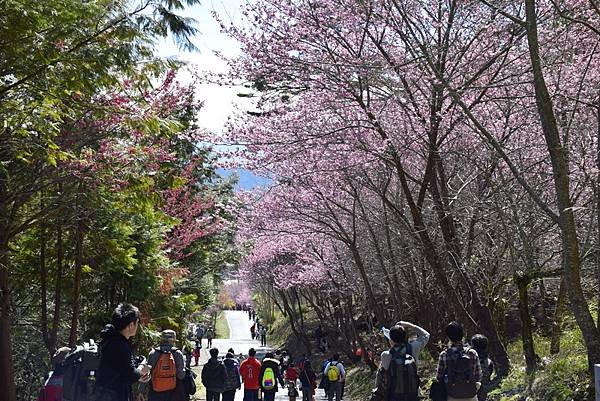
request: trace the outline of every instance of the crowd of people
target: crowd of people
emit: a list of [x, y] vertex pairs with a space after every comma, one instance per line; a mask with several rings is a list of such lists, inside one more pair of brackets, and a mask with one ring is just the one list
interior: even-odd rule
[[[192, 353], [184, 353], [176, 347], [177, 336], [174, 330], [162, 330], [159, 343], [146, 358], [134, 358], [129, 340], [137, 334], [141, 314], [135, 306], [121, 303], [114, 311], [111, 322], [102, 330], [98, 365], [85, 371], [84, 377], [68, 363], [69, 359], [85, 366], [85, 354], [70, 356], [69, 350], [60, 349], [62, 372], [57, 362], [55, 371], [62, 374], [51, 375], [47, 383], [57, 384], [58, 377], [65, 376], [65, 393], [55, 399], [71, 401], [131, 401], [131, 385], [138, 382], [147, 387], [148, 401], [188, 401], [195, 390], [194, 375], [190, 368], [192, 356], [197, 366], [200, 349], [206, 336], [210, 357], [202, 369], [201, 380], [206, 389], [206, 401], [233, 401], [237, 391], [243, 389], [245, 401], [273, 401], [279, 388], [287, 389], [287, 396], [293, 401], [302, 393], [302, 401], [314, 401], [317, 387], [323, 388], [329, 401], [341, 401], [344, 396], [346, 369], [337, 352], [321, 363], [317, 372], [306, 354], [295, 360], [287, 349], [267, 352], [262, 360], [258, 360], [255, 348], [249, 348], [247, 359], [237, 358], [233, 349], [229, 348], [223, 360], [219, 358], [219, 350], [212, 346], [214, 327], [196, 326], [193, 335], [196, 344]], [[458, 322], [449, 322], [445, 331], [450, 346], [439, 354], [435, 380], [428, 396], [434, 401], [480, 401], [485, 400], [494, 366], [487, 353], [487, 338], [479, 334], [472, 337], [468, 344], [464, 342], [464, 330]], [[400, 321], [389, 329], [382, 328], [383, 334], [389, 342], [390, 348], [381, 354], [371, 401], [416, 401], [420, 399], [419, 356], [431, 337], [426, 330], [410, 322]], [[262, 325], [252, 309], [247, 310], [252, 323], [251, 331], [254, 339], [258, 328], [262, 345], [266, 344], [266, 327]], [[86, 386], [83, 392], [70, 389], [66, 383], [76, 377], [75, 382], [85, 380]]]

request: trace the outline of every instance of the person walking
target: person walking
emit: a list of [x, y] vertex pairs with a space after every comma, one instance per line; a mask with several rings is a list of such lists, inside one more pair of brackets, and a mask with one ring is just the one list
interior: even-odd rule
[[263, 360], [261, 368], [259, 381], [263, 396], [263, 401], [274, 401], [276, 392], [278, 391], [278, 382], [283, 388], [284, 382], [280, 370], [280, 365], [278, 360], [277, 360], [272, 352], [268, 352]]
[[239, 368], [239, 363], [234, 357], [233, 350], [229, 350], [226, 355], [225, 359], [223, 363], [224, 364], [227, 375], [224, 386], [223, 397], [223, 401], [234, 401], [235, 397], [236, 390], [241, 389], [241, 382]]
[[440, 353], [438, 363], [436, 378], [438, 382], [446, 384], [447, 396], [447, 401], [477, 401], [477, 394], [478, 390], [481, 385], [481, 368], [479, 358], [477, 353], [474, 348], [465, 347], [463, 342], [464, 332], [462, 327], [458, 322], [454, 321], [447, 325], [445, 333], [450, 341], [450, 347]]
[[209, 359], [202, 369], [201, 376], [202, 383], [206, 389], [206, 401], [220, 401], [220, 394], [224, 389], [224, 384], [227, 377], [226, 369], [222, 362], [218, 358], [219, 351], [216, 347], [209, 350], [210, 357]]
[[161, 332], [160, 346], [151, 351], [148, 357], [148, 362], [151, 367], [151, 383], [148, 394], [148, 401], [169, 401], [182, 399], [176, 393], [177, 381], [185, 379], [185, 367], [183, 353], [175, 347], [176, 337], [175, 331], [171, 330], [165, 330]]
[[255, 338], [256, 332], [256, 325], [254, 322], [250, 328], [251, 336], [252, 340], [256, 339]]
[[102, 350], [97, 375], [97, 386], [102, 387], [103, 391], [111, 394], [111, 401], [130, 401], [131, 385], [137, 382], [147, 383], [150, 379], [150, 367], [146, 364], [135, 365], [133, 354], [129, 340], [136, 335], [139, 325], [140, 313], [138, 308], [128, 303], [122, 303], [117, 306], [112, 315], [111, 324], [107, 324], [100, 334], [101, 339], [100, 346]]
[[332, 401], [335, 397], [336, 401], [341, 401], [341, 383], [345, 378], [346, 373], [343, 364], [339, 360], [339, 354], [335, 353], [332, 357], [330, 362], [326, 366], [324, 370], [324, 376], [329, 384], [327, 392], [328, 401]]
[[258, 394], [260, 384], [259, 380], [261, 369], [261, 362], [256, 359], [256, 351], [254, 348], [250, 348], [248, 353], [249, 357], [240, 364], [240, 373], [244, 386], [244, 401], [259, 401]]
[[199, 348], [202, 348], [202, 340], [204, 336], [205, 332], [205, 330], [203, 326], [202, 325], [198, 325], [196, 328], [195, 335], [199, 345]]
[[288, 396], [290, 401], [295, 401], [297, 396], [299, 395], [296, 385], [299, 377], [299, 369], [295, 366], [293, 362], [289, 362], [289, 365], [285, 369], [282, 365], [281, 369], [284, 373], [283, 372], [285, 383], [286, 381], [286, 386], [288, 390]]
[[314, 395], [316, 387], [316, 375], [312, 368], [310, 360], [306, 359], [303, 362], [302, 368], [300, 372], [299, 377], [301, 384], [303, 396], [303, 401], [312, 401], [312, 396]]
[[260, 334], [261, 346], [265, 347], [267, 343], [266, 340], [267, 332], [265, 327], [263, 325], [260, 330]]
[[488, 344], [488, 340], [486, 336], [481, 334], [475, 334], [470, 341], [471, 347], [477, 352], [479, 359], [482, 373], [481, 376], [481, 386], [477, 395], [479, 401], [483, 401], [487, 399], [487, 394], [491, 389], [491, 377], [494, 371], [495, 367], [494, 363], [489, 356], [487, 350]]
[[[428, 332], [420, 327], [408, 322], [400, 321], [389, 330], [384, 328], [382, 330], [390, 345], [390, 349], [382, 353], [380, 365], [376, 375], [375, 387], [372, 393], [371, 401], [418, 401], [420, 379], [419, 378], [417, 366], [419, 354], [429, 340], [430, 336]], [[416, 331], [416, 339], [408, 341], [408, 329]]]
[[215, 331], [213, 327], [209, 327], [206, 331], [205, 333], [207, 340], [207, 348], [211, 348], [212, 346], [212, 342], [215, 337]]
[[199, 362], [200, 352], [201, 348], [201, 344], [199, 340], [196, 340], [194, 350], [192, 351], [192, 355], [194, 359], [195, 366], [198, 366]]

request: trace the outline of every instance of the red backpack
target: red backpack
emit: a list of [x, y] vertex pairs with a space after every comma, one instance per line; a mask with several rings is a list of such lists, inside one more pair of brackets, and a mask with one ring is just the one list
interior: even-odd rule
[[155, 366], [152, 370], [152, 384], [154, 392], [163, 392], [172, 390], [176, 388], [176, 363], [173, 355], [173, 351], [162, 351], [159, 349], [155, 350], [161, 354]]
[[63, 385], [63, 379], [62, 375], [55, 374], [53, 373], [44, 384], [40, 389], [38, 396], [38, 401], [62, 401]]

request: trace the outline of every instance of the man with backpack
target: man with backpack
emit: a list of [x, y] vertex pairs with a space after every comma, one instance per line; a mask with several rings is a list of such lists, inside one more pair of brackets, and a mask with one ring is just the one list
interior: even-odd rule
[[327, 391], [328, 401], [332, 401], [335, 396], [336, 401], [341, 401], [341, 393], [342, 389], [341, 382], [345, 380], [346, 373], [343, 364], [339, 360], [339, 354], [335, 353], [327, 365], [324, 370], [324, 375], [329, 383], [329, 387]]
[[441, 352], [439, 356], [436, 379], [440, 382], [446, 383], [447, 401], [477, 401], [477, 393], [481, 383], [481, 368], [477, 352], [472, 348], [466, 347], [463, 343], [463, 338], [464, 334], [462, 326], [457, 322], [453, 321], [447, 325], [445, 332], [451, 343], [450, 347], [446, 350]]
[[258, 401], [258, 392], [260, 385], [259, 378], [261, 370], [261, 362], [255, 358], [256, 352], [255, 348], [250, 348], [248, 353], [249, 357], [241, 363], [240, 370], [240, 374], [244, 384], [244, 401]]
[[[417, 366], [419, 353], [429, 340], [430, 334], [420, 327], [408, 322], [400, 321], [390, 329], [382, 329], [385, 336], [389, 341], [390, 349], [382, 353], [380, 365], [376, 375], [375, 388], [372, 393], [371, 401], [418, 401], [420, 381]], [[417, 336], [413, 341], [408, 341], [408, 329], [414, 330]]]
[[139, 381], [144, 383], [150, 381], [150, 366], [143, 364], [136, 365], [129, 340], [136, 335], [139, 326], [140, 316], [139, 309], [131, 304], [120, 303], [114, 311], [112, 317], [112, 324], [108, 324], [100, 334], [102, 339], [100, 345], [101, 350], [96, 384], [97, 390], [104, 392], [104, 398], [97, 396], [98, 399], [109, 399], [113, 401], [129, 401], [131, 394], [131, 385]]
[[176, 337], [175, 331], [171, 330], [163, 330], [161, 334], [160, 346], [152, 350], [148, 357], [148, 362], [151, 367], [151, 383], [148, 395], [148, 401], [173, 401], [181, 399], [176, 392], [177, 382], [183, 380], [186, 374], [184, 360], [182, 352], [175, 347]]
[[220, 401], [220, 394], [224, 389], [224, 384], [227, 377], [227, 373], [224, 365], [218, 358], [219, 350], [216, 348], [211, 348], [209, 352], [210, 354], [210, 358], [204, 366], [201, 375], [202, 383], [206, 389], [206, 401]]
[[277, 360], [272, 352], [267, 352], [263, 360], [259, 377], [260, 377], [259, 381], [263, 396], [263, 401], [274, 401], [276, 392], [278, 391], [278, 382], [283, 388], [284, 382], [280, 370], [279, 361]]

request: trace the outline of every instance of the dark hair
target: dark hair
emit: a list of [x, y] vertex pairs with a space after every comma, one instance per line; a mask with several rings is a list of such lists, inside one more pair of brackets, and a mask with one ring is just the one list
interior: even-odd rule
[[389, 333], [389, 337], [394, 343], [398, 344], [402, 344], [406, 343], [406, 333], [404, 327], [400, 325], [395, 325], [390, 329]]
[[235, 354], [234, 350], [232, 349], [234, 348], [229, 348], [227, 352], [233, 354]]
[[265, 354], [265, 358], [274, 358], [274, 354], [272, 352], [268, 352]]
[[211, 348], [209, 351], [209, 352], [212, 358], [213, 357], [217, 357], [219, 353], [219, 350], [216, 348]]
[[112, 316], [112, 324], [118, 332], [126, 328], [130, 323], [138, 321], [140, 317], [140, 313], [138, 308], [128, 303], [120, 303], [115, 309]]
[[231, 352], [227, 352], [226, 356], [224, 357], [227, 359], [231, 359], [233, 358], [233, 354]]
[[254, 357], [256, 354], [256, 350], [254, 348], [250, 348], [248, 354], [250, 357]]
[[453, 342], [457, 342], [462, 340], [464, 336], [464, 332], [462, 327], [459, 322], [453, 321], [446, 326], [445, 333], [449, 339]]
[[340, 354], [336, 353], [334, 354], [333, 355], [333, 356], [331, 360], [334, 361], [338, 361], [339, 359], [339, 355]]
[[488, 342], [488, 338], [484, 335], [480, 334], [476, 334], [471, 338], [470, 342], [472, 346], [477, 352], [480, 356], [481, 357], [487, 353]]

